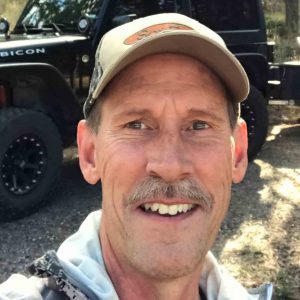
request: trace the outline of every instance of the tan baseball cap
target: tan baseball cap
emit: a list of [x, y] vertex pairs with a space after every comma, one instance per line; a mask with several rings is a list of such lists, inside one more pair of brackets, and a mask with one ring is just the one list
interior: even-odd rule
[[95, 102], [103, 90], [114, 77], [128, 65], [140, 59], [149, 55], [161, 53], [174, 53], [187, 55], [195, 58], [204, 63], [218, 75], [226, 85], [233, 97], [232, 101], [241, 102], [247, 97], [249, 90], [249, 84], [247, 76], [242, 66], [232, 53], [228, 50], [222, 38], [216, 33], [197, 21], [181, 14], [173, 13], [164, 13], [150, 16], [138, 19], [115, 28], [106, 33], [101, 40], [96, 53], [95, 66], [91, 81], [89, 93], [88, 97], [85, 102], [83, 111], [86, 118]]

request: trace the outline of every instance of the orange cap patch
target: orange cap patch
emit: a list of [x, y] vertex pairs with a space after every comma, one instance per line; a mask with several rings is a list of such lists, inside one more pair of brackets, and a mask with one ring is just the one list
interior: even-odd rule
[[139, 31], [127, 38], [124, 42], [124, 44], [128, 45], [132, 45], [141, 40], [145, 38], [156, 34], [164, 31], [173, 30], [193, 30], [193, 28], [181, 24], [171, 23], [161, 23], [163, 24], [158, 24], [147, 27]]

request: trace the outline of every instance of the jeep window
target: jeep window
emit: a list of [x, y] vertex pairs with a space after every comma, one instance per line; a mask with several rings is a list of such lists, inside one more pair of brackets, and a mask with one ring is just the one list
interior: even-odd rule
[[115, 16], [130, 15], [135, 15], [135, 18], [143, 17], [152, 14], [164, 13], [169, 12], [173, 12], [184, 13], [187, 5], [188, 5], [188, 1], [184, 0], [157, 0], [153, 1], [145, 0], [119, 0], [117, 2], [116, 9], [114, 14]]
[[30, 0], [26, 6], [17, 23], [14, 31], [41, 30], [51, 27], [53, 31], [58, 29], [63, 32], [77, 32], [77, 25], [81, 16], [86, 16], [91, 19], [95, 19], [98, 12], [101, 8], [102, 0]]
[[245, 30], [251, 30], [259, 28], [258, 4], [256, 0], [229, 0], [225, 1], [221, 0], [191, 0], [192, 10], [192, 17], [199, 21], [203, 23], [212, 29], [218, 31]]

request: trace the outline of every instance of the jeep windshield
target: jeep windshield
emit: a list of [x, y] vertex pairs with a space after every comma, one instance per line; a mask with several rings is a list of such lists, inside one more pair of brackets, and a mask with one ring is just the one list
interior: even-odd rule
[[57, 32], [78, 32], [78, 23], [80, 18], [84, 16], [92, 20], [96, 18], [98, 13], [101, 8], [103, 0], [29, 0], [15, 26], [14, 33], [18, 33], [31, 32], [29, 33], [50, 31]]

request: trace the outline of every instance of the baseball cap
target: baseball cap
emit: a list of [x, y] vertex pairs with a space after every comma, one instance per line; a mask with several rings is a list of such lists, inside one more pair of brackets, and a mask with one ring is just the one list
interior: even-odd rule
[[239, 102], [243, 101], [247, 97], [249, 90], [249, 84], [247, 76], [242, 66], [232, 53], [228, 50], [222, 38], [216, 33], [207, 27], [195, 20], [183, 15], [176, 13], [163, 13], [149, 16], [135, 20], [117, 27], [107, 32], [102, 38], [97, 49], [95, 57], [95, 65], [90, 85], [89, 94], [85, 102], [83, 111], [86, 118], [103, 90], [114, 77], [127, 66], [140, 59], [149, 55], [161, 53], [174, 53], [187, 55], [195, 58], [204, 63], [220, 77], [223, 81], [232, 95], [232, 101]]

